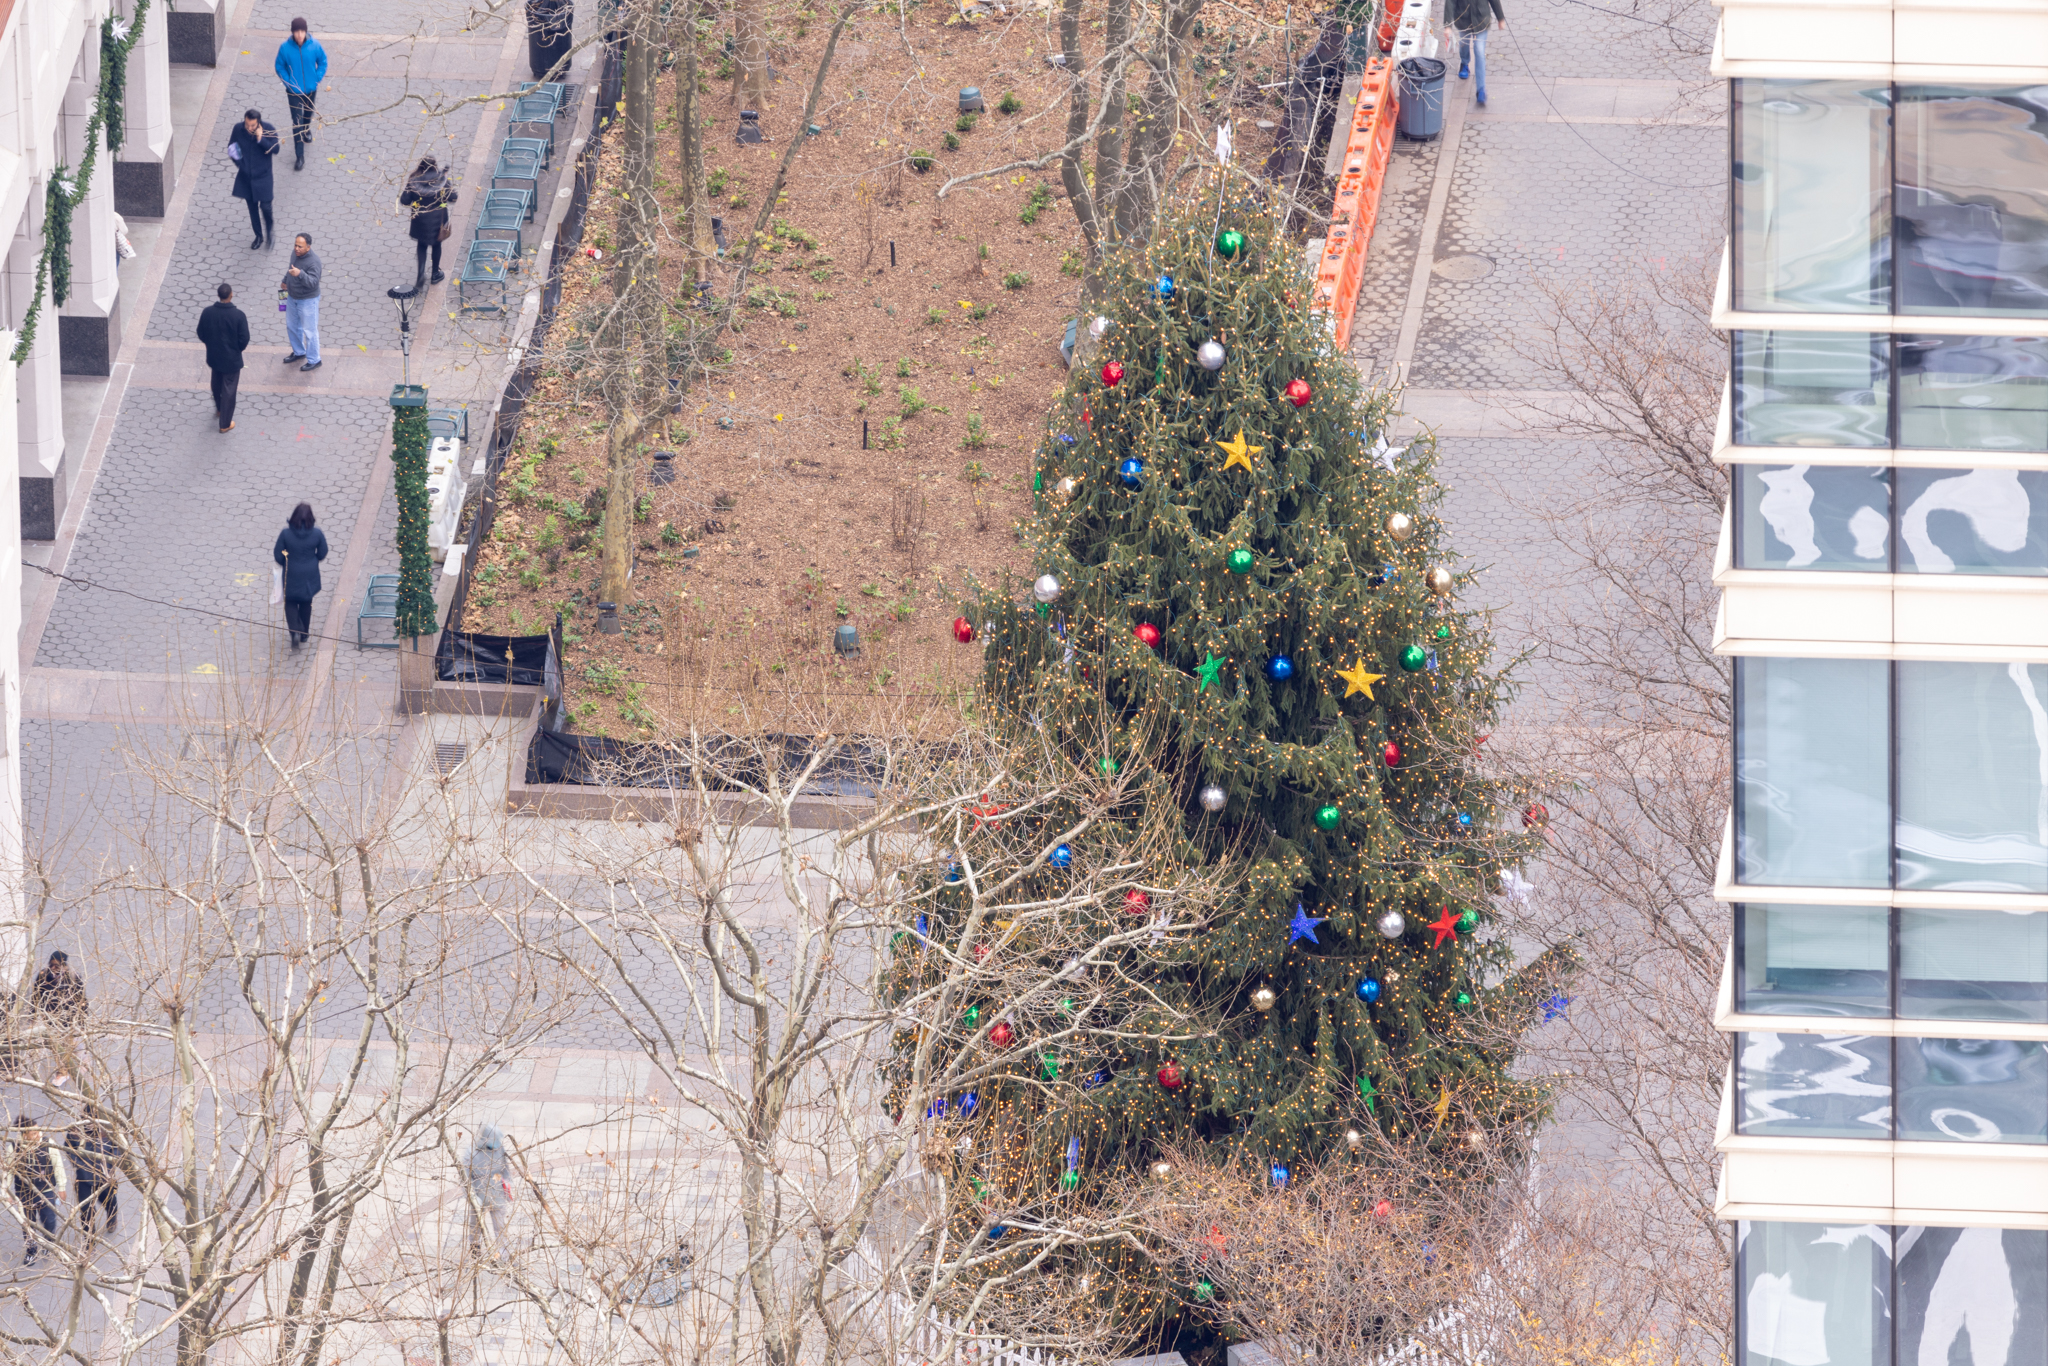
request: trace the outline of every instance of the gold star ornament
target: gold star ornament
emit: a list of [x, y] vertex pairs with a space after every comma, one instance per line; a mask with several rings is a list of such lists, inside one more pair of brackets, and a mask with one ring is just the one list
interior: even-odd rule
[[1223, 467], [1225, 471], [1234, 466], [1242, 466], [1249, 473], [1256, 473], [1249, 456], [1263, 452], [1263, 446], [1248, 446], [1242, 428], [1233, 441], [1228, 442], [1218, 441], [1214, 443], [1228, 455]]
[[1337, 670], [1337, 676], [1345, 680], [1348, 685], [1343, 696], [1347, 698], [1362, 691], [1370, 702], [1375, 700], [1372, 689], [1373, 684], [1383, 679], [1385, 675], [1368, 672], [1361, 658], [1351, 671]]

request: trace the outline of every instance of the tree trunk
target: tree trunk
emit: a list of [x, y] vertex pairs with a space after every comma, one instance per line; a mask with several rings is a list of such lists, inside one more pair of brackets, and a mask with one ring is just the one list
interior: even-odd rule
[[637, 445], [643, 419], [635, 412], [616, 413], [608, 440], [609, 475], [605, 508], [601, 590], [602, 600], [624, 605], [628, 599], [634, 517], [634, 491]]
[[1100, 260], [1103, 243], [1092, 191], [1085, 176], [1081, 139], [1090, 124], [1090, 85], [1083, 69], [1079, 30], [1084, 0], [1062, 0], [1060, 28], [1064, 67], [1071, 81], [1067, 130], [1067, 149], [1061, 157], [1061, 177], [1077, 219], [1089, 246], [1091, 277]]
[[635, 281], [653, 270], [655, 224], [659, 221], [659, 206], [653, 202], [654, 125], [656, 116], [655, 89], [659, 45], [650, 0], [640, 0], [628, 19], [623, 74], [623, 178], [619, 228], [620, 254], [614, 272], [615, 307], [624, 301]]
[[1179, 130], [1181, 77], [1187, 49], [1187, 38], [1203, 0], [1169, 0], [1154, 47], [1146, 55], [1147, 79], [1136, 126], [1130, 134], [1123, 176], [1118, 186], [1113, 210], [1114, 228], [1118, 240], [1146, 240], [1168, 177], [1167, 159], [1173, 154], [1175, 135]]
[[699, 93], [698, 0], [689, 0], [678, 23], [674, 40], [682, 54], [676, 87], [675, 120], [678, 129], [682, 191], [681, 212], [683, 232], [688, 248], [692, 279], [700, 283], [707, 279], [715, 245], [710, 226], [710, 204], [706, 183]]
[[1114, 240], [1115, 226], [1112, 213], [1106, 216], [1102, 210], [1118, 203], [1124, 171], [1124, 146], [1123, 121], [1127, 106], [1127, 71], [1130, 58], [1130, 0], [1108, 0], [1103, 47], [1105, 70], [1101, 99], [1101, 118], [1097, 134], [1093, 189], [1097, 223], [1105, 245]]
[[735, 91], [742, 108], [761, 110], [766, 104], [768, 62], [766, 6], [765, 0], [739, 0], [735, 10], [735, 43], [738, 66]]

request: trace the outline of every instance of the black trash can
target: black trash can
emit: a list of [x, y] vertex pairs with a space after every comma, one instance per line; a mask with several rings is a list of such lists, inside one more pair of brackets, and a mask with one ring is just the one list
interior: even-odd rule
[[[535, 81], [549, 79], [549, 73], [568, 55], [571, 48], [574, 13], [573, 0], [526, 0], [530, 68]], [[566, 69], [552, 79], [566, 79]]]
[[1414, 140], [1427, 140], [1439, 136], [1443, 126], [1443, 106], [1446, 63], [1437, 59], [1417, 57], [1402, 60], [1398, 66], [1400, 97], [1397, 130], [1403, 137]]

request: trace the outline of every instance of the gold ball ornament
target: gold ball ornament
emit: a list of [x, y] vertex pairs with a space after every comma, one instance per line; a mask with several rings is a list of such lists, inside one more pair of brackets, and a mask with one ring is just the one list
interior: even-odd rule
[[1432, 593], [1439, 597], [1449, 597], [1453, 588], [1453, 574], [1446, 566], [1438, 565], [1428, 569], [1425, 579], [1426, 585]]
[[1253, 1006], [1261, 1012], [1269, 1011], [1274, 1005], [1277, 999], [1276, 994], [1270, 987], [1262, 986], [1252, 992], [1250, 999]]
[[1416, 528], [1415, 520], [1407, 513], [1395, 512], [1387, 517], [1385, 527], [1388, 534], [1397, 542], [1406, 542], [1414, 536]]
[[1155, 1179], [1163, 1180], [1172, 1174], [1172, 1165], [1163, 1159], [1154, 1163], [1151, 1168], [1151, 1173]]
[[1059, 501], [1063, 503], [1071, 503], [1078, 495], [1081, 486], [1078, 480], [1072, 477], [1063, 477], [1055, 485], [1054, 492]]
[[1354, 1151], [1360, 1148], [1363, 1142], [1363, 1136], [1359, 1130], [1352, 1128], [1347, 1130], [1344, 1136], [1347, 1147]]

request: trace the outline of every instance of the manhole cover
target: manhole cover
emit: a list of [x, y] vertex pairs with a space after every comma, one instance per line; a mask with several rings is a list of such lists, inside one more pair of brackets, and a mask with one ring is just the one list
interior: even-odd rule
[[1491, 273], [1495, 263], [1489, 258], [1475, 254], [1456, 254], [1439, 259], [1432, 266], [1433, 273], [1442, 278], [1454, 281], [1471, 281], [1480, 279]]

